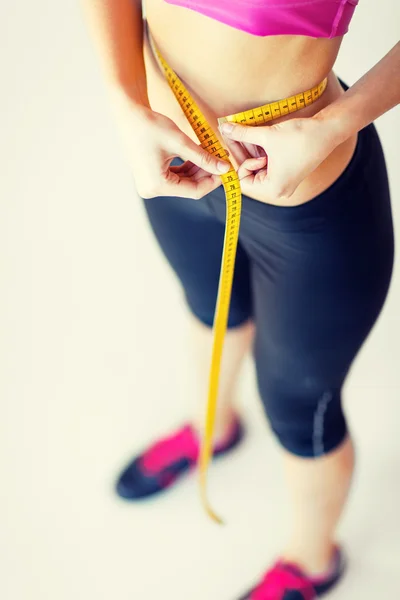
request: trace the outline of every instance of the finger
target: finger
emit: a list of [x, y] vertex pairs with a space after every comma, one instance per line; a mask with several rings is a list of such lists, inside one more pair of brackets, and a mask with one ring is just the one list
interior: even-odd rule
[[181, 165], [170, 166], [169, 169], [174, 173], [176, 173], [182, 176], [190, 176], [194, 174], [199, 171], [200, 171], [204, 174], [206, 174], [206, 172], [202, 170], [196, 165], [192, 162], [190, 161], [186, 161]]
[[254, 158], [248, 159], [241, 164], [238, 170], [238, 175], [239, 179], [243, 179], [251, 174], [257, 174], [260, 170], [265, 169], [266, 171], [267, 163], [267, 157], [260, 157], [258, 158]]
[[265, 138], [268, 134], [268, 126], [248, 126], [235, 123], [230, 123], [226, 122], [221, 124], [220, 129], [221, 133], [228, 138], [241, 142], [247, 142], [262, 146], [265, 141]]
[[206, 195], [221, 185], [222, 183], [221, 177], [216, 175], [202, 174], [198, 177], [180, 177], [178, 174], [172, 173], [170, 175], [163, 185], [163, 195], [168, 195], [195, 199], [199, 199]]
[[[220, 132], [224, 143], [225, 149], [229, 148], [230, 149], [236, 149], [236, 152], [241, 152], [243, 156], [243, 157], [250, 158], [252, 155], [251, 151], [242, 144], [230, 138], [224, 136], [220, 130]], [[226, 150], [228, 154], [230, 153]]]
[[238, 142], [231, 140], [226, 140], [226, 144], [228, 147], [231, 154], [231, 158], [234, 160], [236, 168], [246, 160], [252, 156], [242, 144]]
[[212, 176], [208, 173], [201, 169], [195, 165], [194, 165], [192, 169], [190, 169], [187, 173], [181, 174], [179, 175], [182, 177], [188, 178], [197, 181], [205, 177], [214, 177], [218, 178], [221, 176]]
[[228, 159], [224, 160], [220, 159], [202, 148], [187, 136], [182, 133], [181, 142], [181, 148], [175, 149], [179, 154], [179, 155], [190, 161], [208, 173], [218, 175], [228, 172], [230, 169], [230, 165]]
[[[178, 170], [173, 167], [169, 168], [172, 172], [177, 174], [181, 178], [191, 178], [195, 181], [197, 181], [204, 177], [210, 177], [210, 174], [205, 171], [196, 165], [193, 165], [189, 160], [187, 166], [185, 170]], [[213, 176], [218, 178], [219, 176]]]
[[241, 144], [247, 151], [250, 159], [251, 158], [256, 158], [262, 156], [260, 152], [260, 147], [254, 144], [253, 144], [246, 142], [242, 142]]
[[192, 161], [186, 161], [180, 165], [175, 165], [169, 166], [169, 168], [172, 172], [176, 173], [180, 173], [187, 172], [190, 167], [191, 169], [191, 165], [193, 165], [194, 164], [190, 162]]

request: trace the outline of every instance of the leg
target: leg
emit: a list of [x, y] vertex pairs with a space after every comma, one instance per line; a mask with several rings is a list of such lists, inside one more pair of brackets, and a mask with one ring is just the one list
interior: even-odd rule
[[[194, 370], [193, 391], [197, 404], [193, 412], [193, 423], [197, 429], [203, 426], [203, 414], [207, 393], [213, 335], [212, 327], [218, 288], [224, 233], [224, 225], [216, 219], [209, 206], [208, 196], [199, 201], [182, 198], [161, 197], [143, 200], [152, 228], [165, 255], [181, 284], [189, 310], [188, 323], [188, 350], [193, 358]], [[222, 437], [232, 423], [234, 390], [242, 361], [251, 344], [253, 332], [249, 267], [247, 255], [239, 243], [238, 248], [227, 333], [224, 345], [224, 352], [221, 371], [215, 437]], [[209, 195], [224, 201], [224, 192], [222, 186]], [[183, 161], [175, 159], [176, 164]]]
[[375, 129], [371, 126], [360, 133], [355, 155], [345, 172], [328, 190], [300, 207], [273, 207], [248, 200], [245, 204], [245, 217], [242, 241], [252, 259], [254, 307], [256, 329], [255, 354], [259, 390], [273, 430], [284, 449], [284, 460], [293, 519], [291, 537], [283, 556], [301, 566], [310, 576], [326, 569], [332, 557], [336, 528], [348, 494], [354, 463], [353, 449], [342, 408], [341, 390], [351, 364], [374, 324], [385, 301], [391, 277], [393, 258], [393, 234], [389, 193], [383, 157]]
[[314, 459], [304, 459], [284, 450], [284, 465], [288, 490], [292, 500], [292, 528], [291, 537], [285, 550], [282, 555], [285, 559], [300, 565], [308, 574], [315, 575], [325, 572], [330, 565], [333, 555], [335, 539], [335, 530], [343, 509], [349, 491], [354, 465], [354, 448], [349, 434], [343, 443], [337, 448], [328, 454]]
[[[225, 226], [217, 220], [210, 208], [210, 201], [208, 196], [198, 201], [184, 198], [168, 197], [159, 197], [143, 200], [151, 226], [163, 252], [181, 284], [189, 314], [188, 347], [192, 352], [195, 365], [191, 394], [198, 404], [191, 420], [178, 430], [151, 445], [133, 458], [123, 470], [116, 483], [117, 494], [126, 499], [136, 500], [154, 495], [169, 487], [179, 478], [197, 464], [199, 452], [199, 429], [203, 426], [199, 416], [206, 403], [212, 340], [212, 327], [217, 295]], [[243, 248], [239, 244], [232, 291], [232, 295], [220, 382], [219, 397], [219, 411], [217, 416], [214, 455], [227, 452], [238, 444], [242, 438], [243, 428], [233, 408], [234, 387], [242, 360], [250, 344], [252, 333], [252, 307], [248, 258]], [[224, 197], [223, 189], [221, 185], [212, 195]], [[176, 165], [182, 160], [174, 159]]]
[[[224, 345], [220, 376], [215, 431], [215, 440], [225, 439], [227, 432], [231, 430], [235, 415], [235, 389], [243, 360], [250, 349], [254, 333], [254, 326], [251, 319], [241, 325], [227, 330]], [[204, 425], [204, 413], [208, 391], [208, 385], [213, 337], [212, 329], [198, 320], [197, 318], [190, 315], [188, 332], [189, 336], [188, 346], [191, 350], [196, 378], [196, 404], [194, 422], [197, 430], [201, 433]]]

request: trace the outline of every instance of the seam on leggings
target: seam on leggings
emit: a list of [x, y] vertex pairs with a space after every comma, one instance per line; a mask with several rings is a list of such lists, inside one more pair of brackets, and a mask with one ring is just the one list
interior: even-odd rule
[[319, 401], [316, 409], [314, 415], [313, 440], [313, 452], [315, 457], [323, 455], [325, 453], [324, 444], [324, 421], [328, 406], [329, 402], [333, 399], [333, 395], [331, 391], [325, 391]]

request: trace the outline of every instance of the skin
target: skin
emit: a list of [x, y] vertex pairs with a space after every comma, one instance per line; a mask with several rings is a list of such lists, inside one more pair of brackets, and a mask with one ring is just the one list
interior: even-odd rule
[[[168, 4], [162, 0], [146, 0], [146, 18], [154, 41], [167, 61], [182, 79], [224, 146], [229, 150], [235, 167], [251, 156], [256, 156], [254, 146], [245, 148], [233, 144], [219, 132], [217, 118], [251, 108], [310, 89], [328, 76], [328, 86], [322, 97], [315, 103], [301, 110], [276, 120], [273, 124], [279, 124], [301, 113], [302, 117], [311, 117], [342, 94], [343, 90], [332, 70], [343, 38], [315, 39], [302, 36], [284, 36], [264, 37], [252, 36], [189, 10]], [[354, 152], [357, 137], [355, 133], [331, 151], [322, 163], [299, 184], [296, 191], [284, 204], [293, 205], [305, 202], [331, 185], [346, 167]], [[144, 53], [150, 105], [157, 111], [168, 116], [193, 140], [198, 141], [174, 97], [153, 55], [149, 42], [145, 35], [144, 44]], [[242, 192], [251, 198], [275, 204], [282, 202], [247, 179], [241, 183]], [[207, 49], [198, 53], [204, 42], [204, 31], [207, 31]], [[175, 27], [165, 27], [165, 23], [173, 23]]]
[[[347, 166], [354, 152], [358, 131], [400, 102], [400, 44], [396, 45], [381, 61], [345, 93], [332, 71], [342, 39], [315, 39], [302, 36], [257, 37], [234, 29], [197, 13], [167, 4], [164, 0], [145, 0], [146, 17], [154, 40], [167, 61], [182, 79], [222, 142], [229, 150], [240, 177], [243, 194], [259, 201], [288, 206], [307, 202], [334, 182]], [[121, 130], [133, 148], [130, 152], [132, 167], [142, 172], [137, 166], [143, 158], [133, 142], [135, 138], [141, 140], [140, 149], [150, 135], [159, 141], [167, 128], [169, 144], [163, 139], [163, 161], [149, 142], [152, 169], [141, 183], [146, 198], [164, 191], [190, 198], [201, 197], [220, 184], [215, 164], [207, 164], [204, 154], [196, 153], [197, 139], [175, 99], [159, 68], [143, 30], [140, 0], [82, 0], [95, 43], [98, 49]], [[349, 436], [338, 449], [321, 458], [304, 459], [282, 452], [292, 515], [292, 532], [282, 555], [297, 563], [310, 573], [319, 573], [329, 566], [335, 540], [335, 531], [349, 491], [354, 465], [353, 445]], [[217, 118], [251, 108], [307, 90], [320, 82], [327, 75], [328, 87], [321, 99], [303, 110], [256, 129], [236, 124], [231, 134], [218, 132]], [[227, 332], [224, 348], [216, 437], [224, 437], [232, 417], [235, 384], [241, 364], [252, 343], [254, 327], [250, 322]], [[189, 316], [189, 329], [198, 381], [207, 382], [213, 332]], [[187, 153], [182, 158], [193, 161], [198, 167], [186, 165], [183, 170], [167, 168], [172, 156], [181, 156], [181, 151]], [[205, 392], [199, 387], [199, 403], [204, 404]], [[265, 159], [254, 163], [254, 157], [261, 155]], [[149, 188], [150, 182], [156, 180], [158, 187]], [[201, 431], [201, 419], [193, 418]], [[385, 94], [378, 92], [384, 86]]]

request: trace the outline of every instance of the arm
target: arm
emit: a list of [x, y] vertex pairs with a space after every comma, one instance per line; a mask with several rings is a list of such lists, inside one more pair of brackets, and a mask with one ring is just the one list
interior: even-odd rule
[[[187, 198], [201, 198], [221, 185], [221, 173], [229, 171], [229, 162], [219, 160], [193, 141], [168, 117], [151, 109], [147, 91], [146, 71], [143, 52], [143, 21], [141, 0], [81, 0], [92, 36], [108, 81], [117, 122], [126, 145], [138, 194], [144, 198], [159, 196], [175, 196]], [[180, 156], [184, 161], [183, 165], [169, 167], [174, 156]]]
[[150, 108], [147, 92], [147, 86], [143, 52], [143, 27], [142, 4], [141, 0], [81, 0], [87, 19], [90, 32], [101, 60], [102, 65], [111, 89], [121, 93], [140, 111], [141, 107]]
[[400, 42], [394, 46], [390, 52], [348, 90], [335, 101], [314, 116], [332, 127], [333, 139], [336, 145], [340, 144], [396, 105], [400, 103]]

